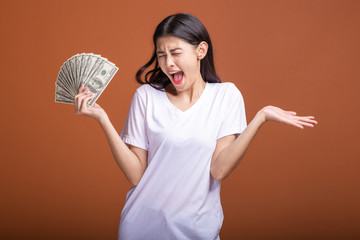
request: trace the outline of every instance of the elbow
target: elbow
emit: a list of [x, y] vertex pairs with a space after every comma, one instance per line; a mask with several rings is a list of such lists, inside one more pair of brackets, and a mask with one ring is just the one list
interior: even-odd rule
[[137, 186], [139, 183], [145, 171], [145, 168], [141, 169], [139, 170], [141, 171], [131, 172], [131, 174], [126, 175], [127, 180], [134, 186]]
[[127, 178], [131, 185], [133, 186], [137, 186], [138, 185], [140, 181], [142, 176], [138, 177]]
[[132, 186], [133, 187], [137, 186], [139, 182], [140, 181], [130, 180], [129, 181]]
[[210, 172], [212, 177], [218, 181], [220, 181], [226, 178], [227, 176], [227, 175], [223, 169], [217, 169], [211, 168]]

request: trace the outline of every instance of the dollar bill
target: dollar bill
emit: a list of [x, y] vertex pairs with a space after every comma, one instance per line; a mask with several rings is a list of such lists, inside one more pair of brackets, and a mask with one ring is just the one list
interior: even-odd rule
[[85, 87], [88, 87], [93, 94], [94, 94], [93, 98], [89, 101], [89, 105], [92, 106], [100, 96], [111, 80], [114, 76], [118, 69], [118, 68], [108, 63], [108, 61], [103, 61], [100, 65], [96, 70], [94, 74], [85, 82]]
[[95, 103], [107, 86], [118, 70], [114, 63], [110, 62], [108, 59], [96, 54], [90, 53], [81, 53], [73, 56], [66, 60], [60, 68], [55, 85], [55, 102], [59, 103], [74, 104], [74, 97], [78, 94], [78, 90], [83, 83], [93, 93], [93, 98], [87, 103], [91, 107]]

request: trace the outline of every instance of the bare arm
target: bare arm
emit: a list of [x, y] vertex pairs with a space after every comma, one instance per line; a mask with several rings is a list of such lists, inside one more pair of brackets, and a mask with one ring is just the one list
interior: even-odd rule
[[240, 162], [253, 139], [260, 128], [266, 121], [275, 121], [294, 126], [302, 129], [304, 126], [313, 127], [317, 123], [312, 116], [303, 117], [297, 116], [295, 112], [291, 111], [285, 111], [279, 108], [271, 106], [267, 106], [259, 111], [247, 127], [240, 136], [236, 138], [235, 135], [230, 135], [219, 139], [212, 159], [211, 170], [211, 174], [216, 180], [221, 180], [227, 177], [236, 167]]
[[81, 115], [88, 116], [96, 119], [102, 128], [107, 139], [114, 158], [116, 162], [127, 178], [132, 185], [137, 185], [141, 178], [147, 166], [147, 151], [143, 149], [137, 147], [131, 146], [128, 147], [122, 140], [114, 127], [111, 122], [106, 113], [99, 105], [95, 103], [92, 107], [88, 107], [87, 103], [92, 97], [92, 93], [88, 89], [81, 86], [79, 90], [79, 94], [75, 96], [75, 110], [76, 114]]
[[147, 155], [147, 151], [143, 149], [130, 145], [129, 147], [124, 143], [113, 126], [108, 117], [99, 120], [99, 123], [103, 130], [107, 139], [113, 156], [117, 164], [123, 172], [131, 184], [137, 185], [141, 178], [146, 168]]

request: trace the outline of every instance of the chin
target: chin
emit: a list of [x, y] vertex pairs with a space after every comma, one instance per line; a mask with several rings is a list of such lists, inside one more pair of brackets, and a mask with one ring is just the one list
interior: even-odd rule
[[182, 91], [186, 89], [185, 86], [186, 85], [182, 82], [183, 83], [177, 84], [172, 83], [174, 87], [177, 91]]

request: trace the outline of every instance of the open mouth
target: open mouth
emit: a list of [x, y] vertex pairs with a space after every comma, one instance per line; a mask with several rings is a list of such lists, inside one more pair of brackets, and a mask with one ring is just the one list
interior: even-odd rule
[[181, 83], [183, 79], [183, 75], [184, 75], [182, 71], [178, 71], [180, 72], [177, 72], [173, 74], [171, 74], [172, 78], [174, 84], [179, 84]]

